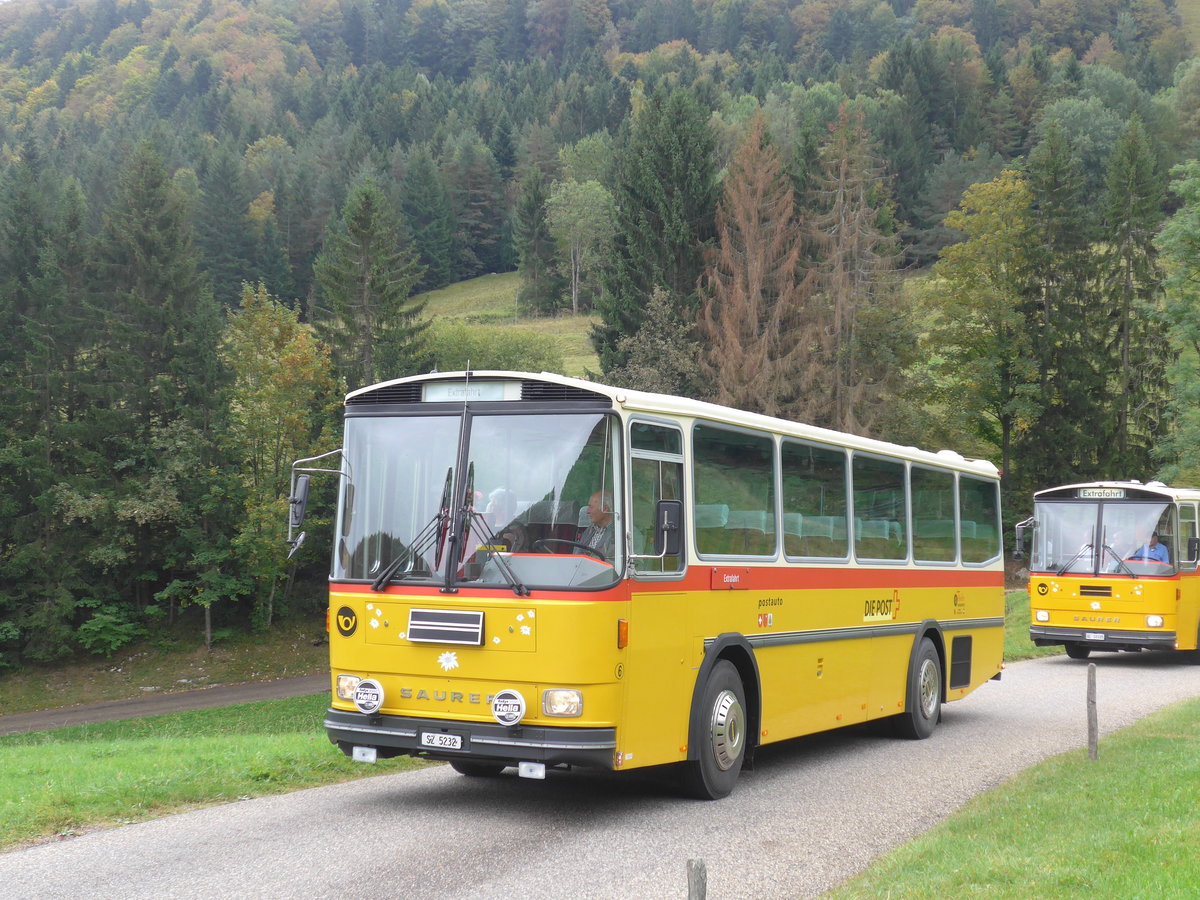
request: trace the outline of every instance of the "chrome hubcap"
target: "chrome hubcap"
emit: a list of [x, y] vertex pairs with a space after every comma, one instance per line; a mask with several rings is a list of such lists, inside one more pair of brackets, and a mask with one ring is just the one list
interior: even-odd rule
[[720, 693], [714, 705], [711, 727], [711, 736], [715, 761], [721, 770], [727, 770], [735, 764], [740, 757], [745, 737], [745, 715], [737, 696], [731, 691], [725, 690]]
[[930, 719], [934, 717], [940, 698], [940, 687], [938, 682], [937, 666], [933, 660], [926, 659], [922, 661], [918, 680], [920, 710], [925, 719]]

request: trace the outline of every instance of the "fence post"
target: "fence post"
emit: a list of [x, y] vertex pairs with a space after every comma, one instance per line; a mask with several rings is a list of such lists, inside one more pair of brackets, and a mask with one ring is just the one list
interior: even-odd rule
[[705, 900], [706, 896], [707, 884], [706, 866], [702, 859], [689, 859], [687, 863], [688, 895], [688, 900]]
[[1087, 692], [1087, 714], [1088, 736], [1089, 760], [1098, 760], [1098, 723], [1096, 693], [1096, 666], [1093, 662], [1088, 667]]

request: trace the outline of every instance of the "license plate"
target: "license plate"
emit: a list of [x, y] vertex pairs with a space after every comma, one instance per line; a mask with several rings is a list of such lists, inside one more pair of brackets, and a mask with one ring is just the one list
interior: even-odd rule
[[1102, 633], [1085, 633], [1085, 639], [1090, 640], [1101, 641], [1105, 640], [1105, 635]]
[[463, 746], [463, 739], [461, 735], [455, 734], [435, 732], [422, 732], [420, 735], [420, 742], [422, 746], [431, 748], [444, 749], [461, 750]]

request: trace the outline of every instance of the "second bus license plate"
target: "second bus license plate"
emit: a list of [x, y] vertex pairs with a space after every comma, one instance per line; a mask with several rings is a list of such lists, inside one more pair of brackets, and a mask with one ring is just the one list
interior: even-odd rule
[[463, 739], [461, 735], [448, 733], [434, 732], [422, 732], [420, 735], [420, 742], [422, 746], [440, 749], [462, 750], [463, 746]]

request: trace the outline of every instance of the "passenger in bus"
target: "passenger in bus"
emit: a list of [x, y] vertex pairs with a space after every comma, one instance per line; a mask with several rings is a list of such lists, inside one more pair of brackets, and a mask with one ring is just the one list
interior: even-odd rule
[[1151, 561], [1163, 563], [1169, 563], [1169, 554], [1166, 546], [1159, 542], [1159, 533], [1153, 532], [1147, 543], [1143, 544], [1129, 559]]
[[530, 541], [526, 527], [520, 523], [514, 521], [501, 529], [499, 536], [506, 544], [509, 551], [514, 553], [529, 552], [530, 548]]
[[[612, 507], [613, 501], [611, 491], [596, 491], [591, 497], [586, 509], [590, 523], [580, 535], [579, 543], [598, 551], [606, 562], [613, 558], [615, 547], [615, 530]], [[575, 553], [584, 553], [583, 548], [578, 548]]]

